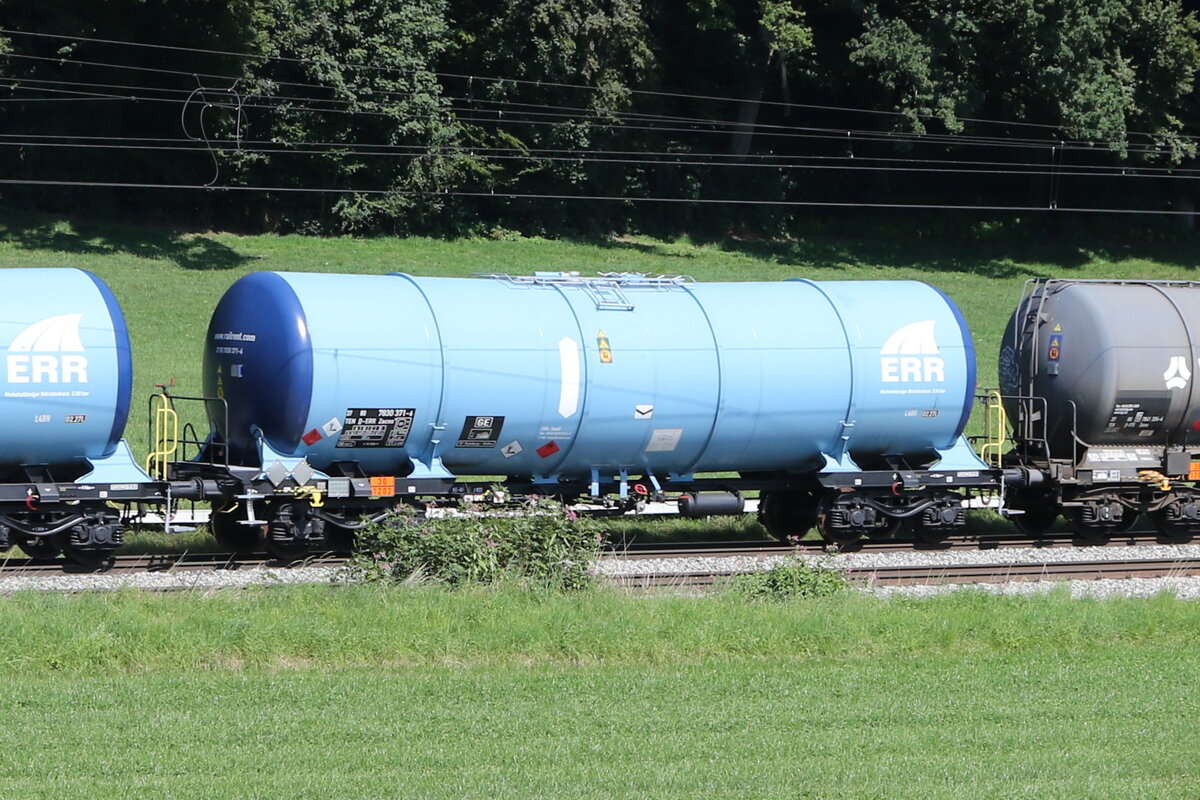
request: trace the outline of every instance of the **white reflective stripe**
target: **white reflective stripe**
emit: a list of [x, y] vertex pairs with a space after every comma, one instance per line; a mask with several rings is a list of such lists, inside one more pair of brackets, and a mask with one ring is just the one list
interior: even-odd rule
[[575, 341], [568, 337], [564, 337], [559, 343], [561, 374], [560, 398], [558, 409], [559, 415], [565, 418], [573, 415], [577, 412], [579, 404], [581, 375], [580, 360], [578, 345]]

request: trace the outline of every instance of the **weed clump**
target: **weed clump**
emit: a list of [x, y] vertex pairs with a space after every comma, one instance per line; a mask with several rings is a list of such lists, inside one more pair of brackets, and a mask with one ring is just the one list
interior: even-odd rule
[[779, 601], [802, 597], [808, 598], [833, 596], [846, 590], [849, 584], [843, 571], [832, 567], [812, 565], [799, 558], [789, 558], [778, 562], [768, 569], [734, 576], [729, 585], [729, 593], [737, 598], [758, 601]]
[[416, 508], [407, 507], [357, 532], [358, 550], [349, 567], [354, 578], [369, 582], [410, 582], [415, 579], [435, 581], [452, 587], [515, 580], [561, 591], [579, 590], [592, 583], [589, 567], [604, 539], [594, 521], [580, 516], [557, 501], [531, 500], [514, 509], [497, 510], [466, 502], [450, 513], [432, 518]]

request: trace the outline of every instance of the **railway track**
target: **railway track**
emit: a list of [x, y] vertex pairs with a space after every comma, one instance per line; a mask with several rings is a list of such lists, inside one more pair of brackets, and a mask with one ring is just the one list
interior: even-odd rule
[[[1016, 581], [1097, 580], [1103, 579], [1118, 580], [1140, 578], [1189, 577], [1200, 576], [1200, 559], [1130, 559], [1113, 561], [1009, 564], [966, 564], [935, 566], [893, 566], [847, 569], [846, 574], [852, 585], [887, 586], [1004, 583]], [[729, 579], [740, 572], [732, 570], [709, 571], [674, 574], [649, 573], [614, 576], [609, 579], [612, 583], [629, 588], [708, 587]]]
[[804, 540], [790, 546], [774, 540], [753, 540], [718, 542], [690, 542], [613, 544], [602, 557], [639, 559], [687, 557], [693, 555], [717, 556], [768, 555], [848, 553], [919, 552], [941, 552], [955, 550], [992, 550], [1002, 548], [1030, 548], [1113, 547], [1179, 543], [1164, 541], [1156, 531], [1122, 533], [1106, 540], [1084, 539], [1069, 533], [1052, 533], [1033, 540], [1021, 534], [961, 534], [936, 545], [909, 538], [896, 538], [880, 540], [861, 540], [850, 547], [837, 548], [821, 540]]
[[[1200, 576], [1200, 558], [1139, 558], [1057, 562], [1052, 560], [1023, 563], [989, 563], [852, 567], [845, 570], [849, 581], [857, 586], [881, 586], [1000, 583], [1016, 581], [1039, 581], [1185, 577]], [[266, 567], [283, 568], [294, 566], [339, 566], [347, 563], [344, 557], [327, 555], [289, 564], [261, 555], [205, 554], [122, 555], [94, 568], [73, 567], [60, 561], [10, 559], [0, 563], [0, 577], [72, 577], [87, 574], [115, 576], [143, 573], [186, 573], [235, 571]], [[672, 545], [671, 549], [643, 547], [636, 553], [621, 554], [626, 560], [636, 562], [652, 558], [703, 556], [708, 557], [757, 557], [795, 554], [796, 549], [765, 542], [721, 542]], [[731, 564], [729, 569], [712, 569], [636, 572], [603, 576], [603, 580], [616, 586], [638, 589], [682, 587], [701, 589], [721, 583], [742, 572]], [[622, 556], [611, 553], [603, 557], [610, 559]]]
[[316, 556], [295, 562], [280, 561], [265, 554], [183, 554], [170, 554], [118, 555], [96, 566], [74, 565], [61, 560], [9, 559], [0, 562], [0, 577], [101, 574], [111, 575], [168, 572], [189, 572], [222, 570], [233, 571], [264, 567], [283, 568], [294, 566], [339, 566], [345, 564], [347, 558], [330, 555]]

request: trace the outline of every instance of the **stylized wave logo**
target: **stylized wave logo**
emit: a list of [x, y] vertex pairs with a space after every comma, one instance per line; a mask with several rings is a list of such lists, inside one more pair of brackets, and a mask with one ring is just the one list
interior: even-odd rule
[[885, 383], [910, 382], [940, 382], [945, 380], [945, 361], [939, 357], [941, 352], [934, 335], [935, 320], [925, 320], [908, 324], [895, 331], [885, 342], [880, 351], [881, 381]]
[[880, 351], [881, 355], [939, 355], [940, 351], [934, 335], [935, 320], [926, 320], [908, 324], [895, 331], [886, 341]]
[[83, 352], [84, 348], [80, 336], [80, 324], [83, 314], [75, 313], [46, 318], [28, 327], [17, 336], [8, 348], [8, 352]]

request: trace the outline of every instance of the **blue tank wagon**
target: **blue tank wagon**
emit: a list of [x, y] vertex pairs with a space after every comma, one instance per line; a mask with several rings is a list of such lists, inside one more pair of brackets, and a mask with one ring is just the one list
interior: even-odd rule
[[408, 497], [448, 495], [468, 490], [462, 478], [502, 475], [517, 490], [632, 504], [640, 493], [677, 498], [684, 514], [736, 513], [745, 489], [762, 490], [760, 514], [771, 532], [786, 537], [816, 524], [827, 537], [841, 541], [886, 534], [905, 518], [921, 533], [936, 537], [964, 524], [963, 498], [977, 488], [994, 486], [997, 476], [979, 461], [961, 436], [975, 397], [975, 359], [969, 331], [955, 305], [935, 287], [911, 281], [849, 282], [697, 283], [685, 278], [625, 274], [586, 278], [567, 272], [474, 279], [263, 272], [243, 277], [228, 290], [214, 312], [205, 345], [205, 394], [222, 399], [209, 442], [189, 474], [223, 463], [269, 483], [270, 504], [244, 493], [238, 514], [218, 515], [214, 526], [227, 544], [266, 519], [275, 550], [325, 545], [327, 532], [350, 530], [361, 516]]
[[110, 289], [93, 274], [77, 269], [0, 269], [0, 346], [5, 354], [3, 394], [0, 398], [0, 550], [16, 544], [34, 557], [51, 557], [63, 550], [72, 560], [85, 562], [103, 559], [122, 542], [123, 524], [115, 505], [161, 500], [161, 487], [136, 465], [122, 436], [129, 414], [132, 389], [132, 365], [129, 338], [123, 315]]

